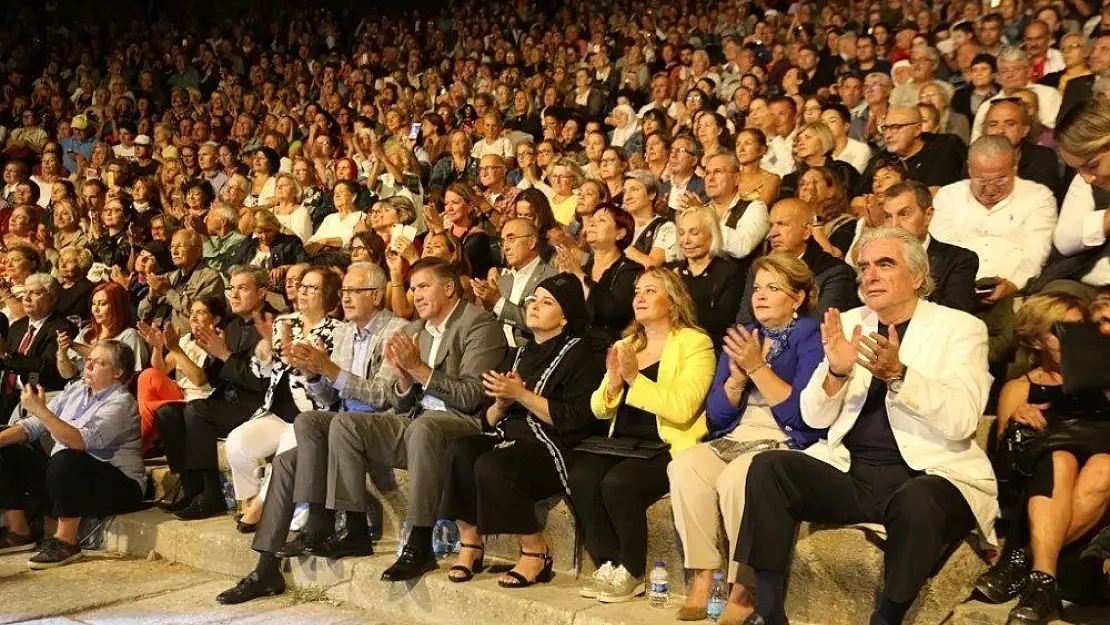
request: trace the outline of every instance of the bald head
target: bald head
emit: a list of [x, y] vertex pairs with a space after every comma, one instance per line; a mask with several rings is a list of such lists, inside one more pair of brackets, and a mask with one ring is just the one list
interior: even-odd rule
[[919, 149], [919, 142], [922, 131], [922, 115], [917, 107], [900, 107], [892, 107], [887, 114], [882, 127], [884, 137], [888, 150], [904, 158], [909, 157]]
[[807, 243], [812, 233], [813, 213], [812, 209], [808, 203], [796, 198], [788, 198], [780, 201], [773, 206], [769, 216], [770, 228], [768, 238], [773, 252], [781, 252], [800, 256], [805, 251]]

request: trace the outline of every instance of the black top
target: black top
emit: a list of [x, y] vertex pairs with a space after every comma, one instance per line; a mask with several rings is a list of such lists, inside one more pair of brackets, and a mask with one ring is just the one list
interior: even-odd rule
[[105, 234], [89, 243], [89, 249], [95, 261], [109, 266], [127, 267], [131, 252], [131, 247], [128, 241], [126, 230], [114, 235]]
[[[656, 416], [641, 409], [630, 406], [623, 401], [617, 411], [612, 436], [618, 438], [632, 438], [636, 439], [662, 442], [659, 436]], [[654, 382], [658, 376], [659, 362], [640, 370], [641, 374]], [[624, 393], [627, 394], [627, 386]]]
[[685, 283], [695, 304], [699, 324], [713, 340], [715, 346], [719, 351], [726, 329], [733, 324], [742, 305], [749, 263], [728, 257], [715, 257], [700, 275], [693, 275], [687, 263], [678, 264], [676, 270]]
[[865, 173], [859, 179], [851, 195], [863, 195], [871, 192], [873, 176], [878, 164], [883, 161], [900, 160], [905, 164], [912, 179], [916, 180], [927, 186], [944, 186], [967, 177], [966, 170], [967, 148], [958, 136], [947, 134], [922, 133], [923, 146], [917, 153], [905, 159], [886, 151], [876, 154], [872, 159]]
[[1035, 405], [1040, 404], [1049, 404], [1050, 406], [1045, 412], [1046, 419], [1050, 422], [1067, 419], [1086, 419], [1099, 421], [1110, 420], [1110, 401], [1102, 391], [1097, 390], [1066, 394], [1062, 385], [1046, 385], [1034, 383], [1026, 373], [1026, 378], [1030, 385], [1027, 403]]
[[[877, 466], [906, 465], [894, 437], [885, 404], [888, 384], [875, 376], [872, 381], [858, 419], [843, 441], [850, 453], [852, 461]], [[910, 321], [896, 325], [899, 337], [904, 337]], [[888, 336], [889, 327], [879, 323], [878, 331], [883, 337]]]
[[61, 287], [56, 305], [57, 312], [64, 317], [79, 317], [83, 323], [90, 319], [91, 295], [95, 285], [83, 276], [71, 287], [67, 288]]
[[[591, 286], [587, 302], [593, 308], [594, 322], [591, 328], [610, 342], [617, 340], [628, 325], [632, 322], [634, 315], [632, 307], [635, 283], [642, 271], [642, 266], [622, 256], [605, 271], [596, 284]], [[587, 278], [591, 275], [593, 264], [592, 256], [587, 262], [584, 268]]]

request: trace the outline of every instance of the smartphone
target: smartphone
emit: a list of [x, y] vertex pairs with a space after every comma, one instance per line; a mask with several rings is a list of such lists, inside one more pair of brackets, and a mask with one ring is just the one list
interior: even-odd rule
[[414, 140], [418, 139], [422, 124], [421, 122], [416, 122], [411, 125], [410, 129], [409, 138]]
[[29, 372], [28, 375], [28, 385], [36, 388], [39, 384], [40, 376], [39, 372]]

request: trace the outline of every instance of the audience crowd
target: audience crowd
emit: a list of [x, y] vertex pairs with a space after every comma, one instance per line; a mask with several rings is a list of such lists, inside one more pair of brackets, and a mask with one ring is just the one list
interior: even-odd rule
[[[252, 533], [258, 567], [217, 600], [231, 604], [285, 591], [281, 560], [301, 556], [340, 558], [374, 553], [366, 476], [383, 492], [398, 488], [392, 470], [407, 469], [406, 534], [384, 581], [412, 581], [436, 568], [432, 531], [441, 518], [458, 524], [461, 546], [447, 576], [462, 584], [485, 570], [485, 535], [517, 534], [521, 558], [498, 582], [514, 589], [552, 580], [554, 564], [536, 504], [566, 498], [595, 567], [579, 594], [612, 604], [645, 594], [649, 505], [669, 494], [690, 582], [677, 619], [703, 620], [717, 572], [731, 588], [721, 623], [786, 624], [785, 587], [798, 523], [878, 523], [886, 527], [884, 582], [871, 624], [900, 625], [923, 586], [965, 538], [994, 564], [976, 583], [980, 599], [1017, 600], [1009, 622], [1033, 625], [1058, 619], [1062, 600], [1105, 605], [1110, 596], [1103, 560], [1081, 554], [1110, 551], [1110, 401], [1105, 391], [1064, 380], [1058, 323], [1091, 322], [1110, 332], [1110, 5], [1088, 0], [745, 2], [445, 2], [409, 9], [298, 1], [263, 9], [246, 2], [110, 3], [10, 0], [0, 35], [0, 335], [0, 541], [0, 553], [32, 551], [31, 569], [57, 567], [81, 557], [82, 522], [139, 509], [152, 498], [143, 460], [165, 456], [181, 487], [158, 505], [185, 521], [228, 513], [217, 445], [224, 439], [239, 532]], [[990, 444], [976, 443], [982, 415], [998, 415]], [[43, 518], [57, 519], [55, 534], [43, 537]]]

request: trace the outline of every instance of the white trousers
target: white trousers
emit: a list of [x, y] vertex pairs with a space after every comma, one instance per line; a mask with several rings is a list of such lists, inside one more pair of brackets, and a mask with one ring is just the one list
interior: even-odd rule
[[[677, 531], [684, 547], [685, 568], [699, 570], [721, 570], [728, 561], [726, 581], [754, 588], [754, 573], [746, 566], [733, 561], [732, 555], [736, 545], [745, 504], [746, 477], [755, 453], [746, 453], [727, 463], [720, 459], [708, 443], [701, 443], [678, 454], [668, 467], [672, 508]], [[786, 437], [767, 408], [753, 406], [746, 411], [739, 426], [727, 435], [729, 439], [740, 441], [773, 440], [785, 441]], [[725, 554], [721, 554], [721, 536], [722, 522], [727, 539]]]
[[297, 447], [293, 425], [270, 413], [265, 413], [244, 423], [230, 432], [224, 445], [231, 470], [232, 483], [236, 498], [241, 501], [258, 496], [265, 498], [265, 487], [268, 482], [268, 473], [265, 469], [269, 459], [277, 454]]

